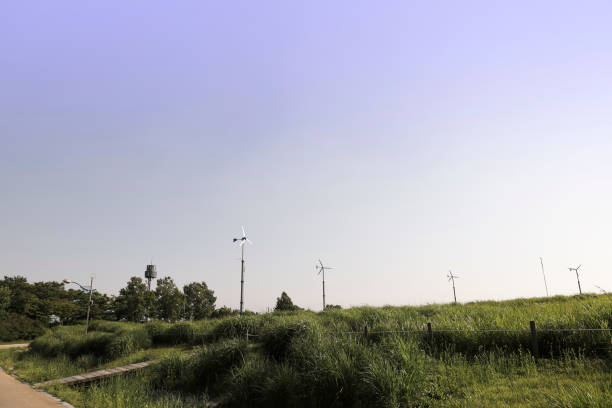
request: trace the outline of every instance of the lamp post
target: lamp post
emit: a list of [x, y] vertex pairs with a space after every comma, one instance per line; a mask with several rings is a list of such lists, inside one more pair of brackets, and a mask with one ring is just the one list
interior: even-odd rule
[[93, 283], [94, 277], [92, 274], [90, 277], [90, 284], [89, 289], [86, 287], [77, 282], [66, 279], [63, 280], [63, 283], [67, 284], [72, 283], [77, 285], [84, 291], [89, 292], [89, 296], [87, 312], [86, 323], [85, 334], [87, 335], [88, 331], [89, 321], [92, 301]]

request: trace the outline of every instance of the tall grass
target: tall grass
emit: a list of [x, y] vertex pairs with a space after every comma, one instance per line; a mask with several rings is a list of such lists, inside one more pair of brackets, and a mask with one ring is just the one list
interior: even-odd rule
[[[52, 331], [33, 342], [31, 350], [38, 355], [59, 359], [112, 359], [155, 345], [183, 345], [200, 346], [194, 355], [172, 354], [147, 372], [145, 389], [152, 395], [172, 395], [185, 403], [186, 396], [210, 396], [222, 400], [225, 407], [384, 407], [478, 406], [470, 397], [485, 401], [481, 406], [495, 405], [495, 401], [519, 401], [522, 396], [517, 390], [540, 384], [550, 391], [530, 401], [530, 405], [575, 406], [610, 403], [612, 397], [605, 387], [611, 388], [612, 345], [610, 331], [574, 331], [570, 329], [608, 329], [612, 327], [612, 295], [581, 295], [575, 296], [413, 307], [361, 307], [344, 310], [333, 309], [318, 313], [306, 311], [214, 319], [196, 322], [131, 324], [121, 323], [94, 323], [89, 336], [64, 328]], [[568, 373], [579, 377], [578, 386], [562, 393], [554, 392], [550, 378]], [[536, 361], [530, 352], [529, 323], [533, 319], [538, 327], [538, 344], [544, 360]], [[584, 385], [590, 375], [606, 385], [592, 389]], [[122, 395], [112, 382], [108, 384], [111, 395]], [[427, 322], [431, 322], [434, 331], [431, 340], [427, 334]], [[524, 378], [536, 384], [521, 383]]]

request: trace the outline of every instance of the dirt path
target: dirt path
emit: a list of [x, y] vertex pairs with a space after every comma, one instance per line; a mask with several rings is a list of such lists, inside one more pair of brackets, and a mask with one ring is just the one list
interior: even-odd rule
[[5, 349], [17, 348], [21, 348], [28, 347], [30, 343], [21, 343], [19, 344], [10, 344], [0, 345], [0, 350]]
[[20, 382], [0, 369], [0, 408], [57, 408], [61, 407], [66, 408], [68, 405], [58, 402], [47, 395], [33, 389], [29, 386]]

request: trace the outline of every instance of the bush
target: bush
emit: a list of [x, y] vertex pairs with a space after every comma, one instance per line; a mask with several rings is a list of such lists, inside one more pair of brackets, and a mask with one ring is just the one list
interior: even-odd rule
[[146, 329], [142, 327], [131, 329], [125, 329], [117, 333], [91, 332], [86, 336], [82, 333], [69, 329], [59, 327], [50, 331], [49, 333], [34, 340], [30, 345], [32, 351], [44, 357], [56, 357], [61, 355], [65, 355], [71, 358], [76, 358], [83, 355], [91, 354], [102, 360], [111, 360], [151, 346], [151, 339]]
[[212, 331], [212, 337], [216, 339], [241, 338], [245, 338], [247, 333], [255, 335], [259, 334], [261, 328], [265, 319], [258, 316], [234, 316], [226, 319], [220, 322]]
[[45, 329], [42, 323], [19, 314], [11, 313], [1, 319], [0, 321], [0, 341], [27, 340], [33, 339], [44, 334], [45, 333]]
[[246, 342], [241, 340], [228, 340], [219, 344], [202, 348], [198, 354], [192, 357], [183, 357], [179, 355], [173, 355], [162, 360], [155, 370], [153, 382], [158, 388], [169, 390], [177, 390], [198, 393], [221, 390], [225, 384], [225, 379], [231, 370], [241, 367], [244, 362], [244, 355], [246, 351]]
[[309, 328], [312, 328], [313, 324], [305, 321], [300, 321], [296, 322], [291, 322], [277, 325], [266, 329], [261, 339], [263, 348], [267, 355], [276, 360], [283, 360], [287, 355], [294, 338], [303, 336]]

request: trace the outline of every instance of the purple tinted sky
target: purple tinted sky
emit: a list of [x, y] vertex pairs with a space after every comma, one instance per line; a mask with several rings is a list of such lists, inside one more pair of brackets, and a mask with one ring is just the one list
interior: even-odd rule
[[328, 275], [328, 302], [347, 305], [448, 301], [452, 294], [444, 276], [449, 268], [461, 276], [457, 289], [460, 300], [543, 295], [538, 256], [544, 256], [551, 293], [575, 293], [575, 278], [566, 268], [583, 262], [583, 287], [590, 292], [598, 285], [612, 291], [612, 258], [607, 247], [611, 222], [612, 126], [612, 5], [608, 2], [436, 2], [162, 2], [14, 2], [0, 8], [0, 182], [1, 192], [0, 266], [3, 274], [21, 274], [32, 280], [72, 278], [84, 282], [92, 272], [100, 289], [115, 294], [133, 274], [140, 276], [150, 258], [179, 284], [203, 279], [217, 292], [219, 305], [239, 306], [239, 250], [230, 243], [244, 223], [255, 244], [247, 249], [247, 308], [264, 311], [284, 289], [301, 306], [320, 308], [320, 284], [313, 265], [319, 257], [336, 268]]

